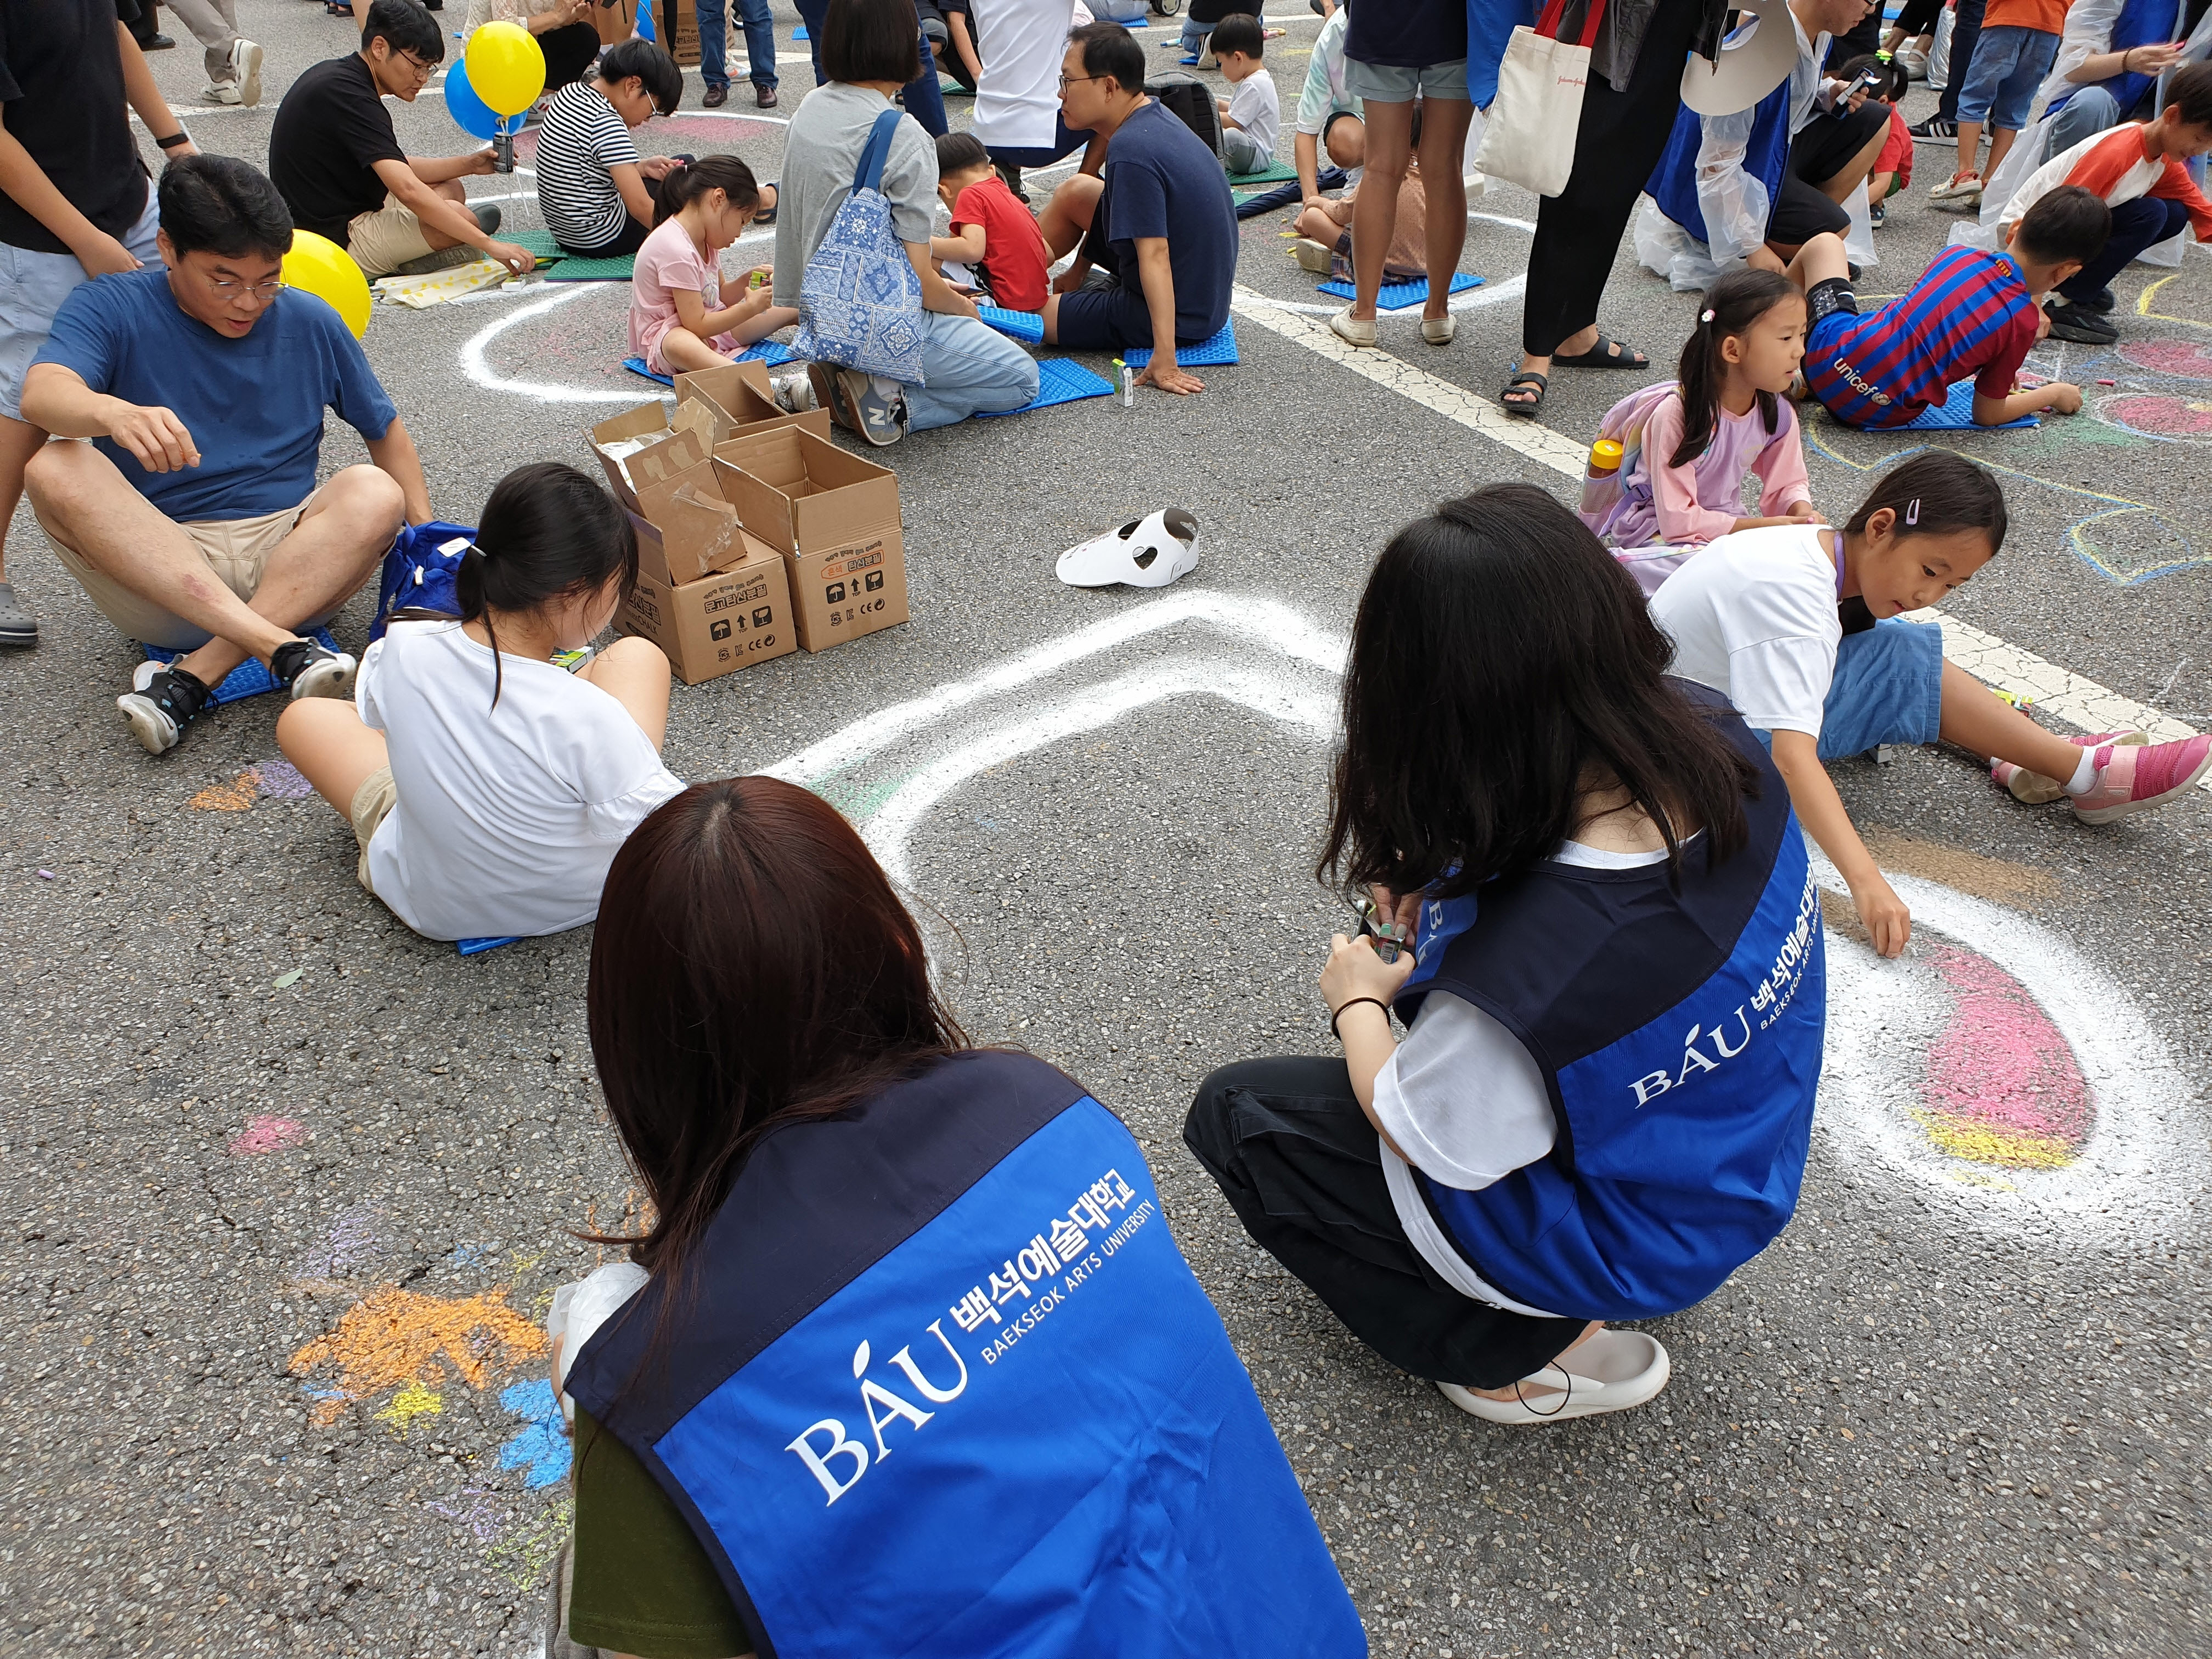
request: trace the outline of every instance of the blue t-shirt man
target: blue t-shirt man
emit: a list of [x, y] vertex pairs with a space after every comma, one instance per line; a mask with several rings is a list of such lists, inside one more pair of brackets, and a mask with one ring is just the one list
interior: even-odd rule
[[106, 436], [93, 440], [150, 505], [177, 523], [247, 519], [296, 507], [313, 492], [326, 407], [372, 441], [383, 438], [398, 414], [353, 336], [332, 307], [313, 295], [281, 292], [245, 337], [228, 339], [182, 310], [171, 289], [167, 270], [152, 267], [82, 283], [64, 303], [35, 361], [71, 369], [92, 390], [137, 405], [167, 407], [189, 431], [201, 457], [199, 465], [158, 474], [147, 471], [125, 448]]
[[1083, 251], [1093, 264], [1113, 278], [1113, 287], [1073, 291], [1060, 297], [1056, 343], [1081, 350], [1152, 346], [1153, 330], [1141, 283], [1136, 243], [1139, 239], [1163, 238], [1167, 241], [1176, 310], [1176, 333], [1179, 345], [1196, 344], [1217, 333], [1228, 321], [1238, 243], [1234, 201], [1219, 158], [1183, 122], [1156, 100], [1148, 100], [1132, 111], [1112, 133], [1103, 173], [1103, 190]]

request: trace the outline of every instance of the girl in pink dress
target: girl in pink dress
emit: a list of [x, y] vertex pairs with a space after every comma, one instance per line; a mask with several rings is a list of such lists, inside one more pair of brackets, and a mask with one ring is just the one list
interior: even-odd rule
[[710, 155], [675, 168], [657, 186], [658, 222], [635, 255], [629, 325], [631, 350], [659, 375], [720, 368], [744, 346], [799, 320], [796, 308], [774, 306], [765, 266], [726, 279], [720, 271], [719, 252], [735, 242], [760, 206], [760, 192], [749, 167], [732, 156]]

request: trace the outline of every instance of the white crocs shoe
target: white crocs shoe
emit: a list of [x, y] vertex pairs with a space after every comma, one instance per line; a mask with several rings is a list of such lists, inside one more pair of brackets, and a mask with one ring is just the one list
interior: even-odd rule
[[1494, 1423], [1524, 1425], [1620, 1411], [1644, 1404], [1662, 1390], [1672, 1375], [1668, 1351], [1655, 1339], [1642, 1332], [1606, 1329], [1551, 1365], [1522, 1380], [1525, 1385], [1540, 1385], [1553, 1392], [1530, 1395], [1527, 1400], [1495, 1400], [1448, 1382], [1437, 1385], [1446, 1398], [1468, 1413]]

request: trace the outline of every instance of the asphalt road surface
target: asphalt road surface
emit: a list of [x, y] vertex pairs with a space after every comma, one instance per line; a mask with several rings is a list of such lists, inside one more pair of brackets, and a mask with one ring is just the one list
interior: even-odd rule
[[[2201, 1654], [2206, 1631], [2206, 797], [2102, 830], [2011, 802], [1955, 753], [1839, 764], [1837, 781], [1922, 918], [1911, 957], [1876, 965], [1832, 910], [1830, 1079], [1799, 1216], [1779, 1242], [1703, 1306], [1657, 1324], [1676, 1377], [1648, 1409], [1536, 1431], [1486, 1426], [1367, 1354], [1244, 1236], [1178, 1139], [1182, 1110], [1210, 1068], [1255, 1053], [1329, 1051], [1314, 980], [1342, 907], [1313, 881], [1336, 658], [1367, 566], [1389, 532], [1437, 500], [1500, 477], [1561, 489], [1604, 408], [1646, 375], [1560, 374], [1540, 429], [1494, 433], [1534, 203], [1504, 188], [1474, 204], [1457, 343], [1426, 348], [1407, 312], [1358, 363], [1315, 333], [1329, 305], [1288, 256], [1284, 214], [1244, 223], [1237, 367], [1206, 370], [1202, 396], [1098, 401], [912, 437], [896, 451], [914, 593], [911, 626], [676, 692], [666, 753], [691, 778], [791, 763], [852, 813], [930, 908], [956, 1005], [978, 1039], [1022, 1042], [1084, 1079], [1145, 1139], [1172, 1225], [1257, 1381], [1380, 1654]], [[0, 659], [0, 932], [5, 941], [0, 1332], [0, 1650], [15, 1653], [526, 1656], [539, 1639], [545, 1571], [564, 1529], [566, 1443], [547, 1421], [539, 1320], [553, 1288], [603, 1257], [572, 1233], [635, 1223], [638, 1200], [596, 1100], [583, 1023], [586, 936], [528, 941], [471, 959], [412, 936], [355, 884], [348, 829], [276, 764], [270, 698], [231, 707], [157, 761], [131, 744], [112, 706], [134, 658], [57, 565], [26, 510], [9, 535], [9, 572], [44, 619], [45, 643]], [[2212, 264], [2193, 249], [2179, 270], [2127, 271], [2116, 349], [2051, 345], [2032, 367], [2083, 381], [2092, 411], [2027, 431], [1936, 437], [2006, 471], [2014, 526], [2002, 556], [1948, 606], [2005, 673], [2049, 672], [2048, 719], [2102, 691], [2191, 725], [2211, 721]], [[621, 370], [626, 289], [593, 285], [376, 313], [367, 348], [421, 445], [441, 514], [468, 522], [504, 471], [544, 456], [588, 465], [582, 428], [653, 391]], [[1165, 593], [1065, 589], [1051, 562], [1085, 535], [1164, 504], [1201, 520], [1200, 568]], [[276, 100], [301, 68], [349, 48], [347, 26], [294, 0], [241, 0], [270, 63], [262, 106], [189, 115], [202, 145], [262, 161]], [[1602, 320], [1664, 368], [1694, 311], [1622, 251]], [[1952, 153], [1923, 145], [1864, 290], [1899, 289], [1954, 222], [1922, 199]], [[1836, 518], [1908, 441], [1814, 422], [1808, 433], [1816, 502]], [[781, 125], [696, 103], [643, 135], [653, 149], [732, 149], [774, 176]], [[420, 153], [465, 142], [431, 94], [396, 117]], [[1299, 9], [1270, 54], [1291, 100], [1316, 21]], [[154, 61], [173, 102], [201, 103], [191, 41]], [[526, 178], [472, 180], [521, 227], [539, 223]], [[787, 115], [809, 76], [779, 6]], [[368, 596], [337, 628], [358, 648]], [[325, 465], [360, 456], [337, 427]]]

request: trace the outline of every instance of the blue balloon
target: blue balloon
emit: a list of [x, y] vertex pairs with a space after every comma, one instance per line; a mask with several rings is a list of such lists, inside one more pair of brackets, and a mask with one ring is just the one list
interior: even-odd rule
[[463, 130], [477, 138], [489, 141], [501, 136], [501, 118], [481, 100], [468, 82], [464, 61], [456, 59], [445, 77], [445, 100], [450, 114]]

